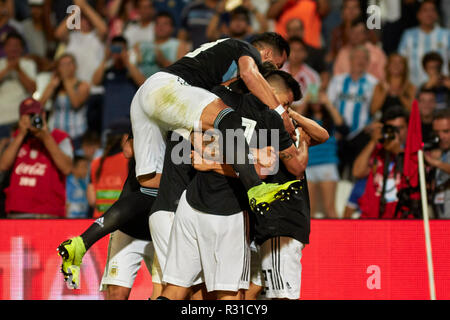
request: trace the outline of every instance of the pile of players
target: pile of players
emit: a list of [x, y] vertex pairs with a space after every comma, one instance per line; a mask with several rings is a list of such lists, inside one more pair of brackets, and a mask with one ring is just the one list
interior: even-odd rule
[[204, 45], [148, 79], [135, 94], [130, 110], [132, 131], [123, 150], [130, 159], [129, 175], [119, 200], [81, 235], [63, 242], [57, 249], [63, 260], [61, 270], [69, 288], [79, 288], [81, 263], [86, 250], [105, 235], [111, 233], [107, 261], [101, 286], [107, 290], [107, 299], [127, 299], [143, 258], [152, 270], [153, 292], [152, 299], [257, 299], [262, 291], [266, 298], [283, 299], [299, 299], [301, 278], [301, 251], [309, 241], [310, 226], [309, 201], [305, 171], [308, 160], [308, 147], [325, 142], [328, 138], [327, 130], [289, 108], [292, 102], [303, 98], [298, 84], [288, 73], [279, 70], [289, 55], [289, 45], [280, 35], [269, 32], [258, 35], [249, 43], [233, 39], [223, 39]]

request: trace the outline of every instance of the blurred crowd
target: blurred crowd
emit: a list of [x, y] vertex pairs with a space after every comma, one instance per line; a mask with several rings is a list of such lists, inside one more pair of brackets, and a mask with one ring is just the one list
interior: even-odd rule
[[311, 147], [307, 171], [312, 217], [343, 218], [359, 217], [384, 218], [419, 217], [418, 204], [414, 196], [416, 190], [402, 186], [403, 156], [408, 133], [409, 118], [413, 103], [417, 103], [425, 152], [428, 198], [433, 218], [450, 218], [450, 114], [449, 109], [450, 1], [411, 0], [69, 0], [0, 0], [0, 218], [87, 218], [100, 216], [118, 197], [127, 174], [128, 162], [121, 151], [129, 131], [129, 108], [135, 92], [147, 78], [204, 43], [227, 37], [248, 41], [257, 32], [276, 31], [288, 40], [292, 52], [282, 69], [292, 74], [301, 86], [305, 98], [294, 103], [293, 108], [324, 126], [331, 137], [325, 144]]

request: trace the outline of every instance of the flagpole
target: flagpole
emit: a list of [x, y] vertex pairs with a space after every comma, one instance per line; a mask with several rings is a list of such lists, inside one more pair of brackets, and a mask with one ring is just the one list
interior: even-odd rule
[[429, 284], [430, 298], [432, 300], [436, 300], [435, 288], [434, 273], [433, 268], [432, 253], [430, 233], [429, 218], [428, 207], [425, 178], [424, 161], [423, 151], [421, 148], [418, 152], [418, 165], [419, 169], [420, 189], [421, 199], [422, 205], [423, 219], [425, 235], [425, 240], [427, 259], [427, 264]]

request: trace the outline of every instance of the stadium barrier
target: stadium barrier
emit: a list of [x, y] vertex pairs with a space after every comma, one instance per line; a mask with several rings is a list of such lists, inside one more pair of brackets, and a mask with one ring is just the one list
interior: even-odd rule
[[[312, 220], [310, 243], [303, 251], [302, 264], [302, 299], [311, 300], [333, 299], [371, 300], [375, 299], [391, 300], [408, 299], [425, 300], [430, 298], [429, 293], [423, 222], [418, 220]], [[0, 300], [69, 300], [76, 299], [91, 300], [104, 299], [104, 295], [98, 290], [107, 254], [108, 236], [95, 244], [88, 252], [83, 261], [81, 284], [81, 290], [70, 290], [66, 288], [62, 275], [59, 271], [60, 259], [55, 250], [60, 242], [83, 232], [93, 220], [0, 220], [1, 237], [0, 246]], [[450, 221], [431, 220], [430, 224], [436, 294], [438, 300], [450, 300]], [[152, 290], [151, 277], [144, 266], [138, 274], [130, 299], [149, 299]]]

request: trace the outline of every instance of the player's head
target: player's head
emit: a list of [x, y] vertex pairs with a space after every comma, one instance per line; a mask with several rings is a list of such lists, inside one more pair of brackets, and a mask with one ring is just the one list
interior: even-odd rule
[[293, 101], [297, 101], [302, 98], [302, 94], [298, 82], [288, 73], [284, 71], [280, 70], [271, 70], [266, 73], [265, 77], [267, 81], [272, 88], [274, 93], [279, 101], [284, 107], [288, 107]]
[[268, 61], [273, 62], [279, 69], [284, 64], [290, 53], [290, 48], [288, 43], [283, 37], [278, 34], [274, 32], [267, 32], [260, 34], [256, 35], [250, 42], [260, 52], [261, 56], [263, 62]]

